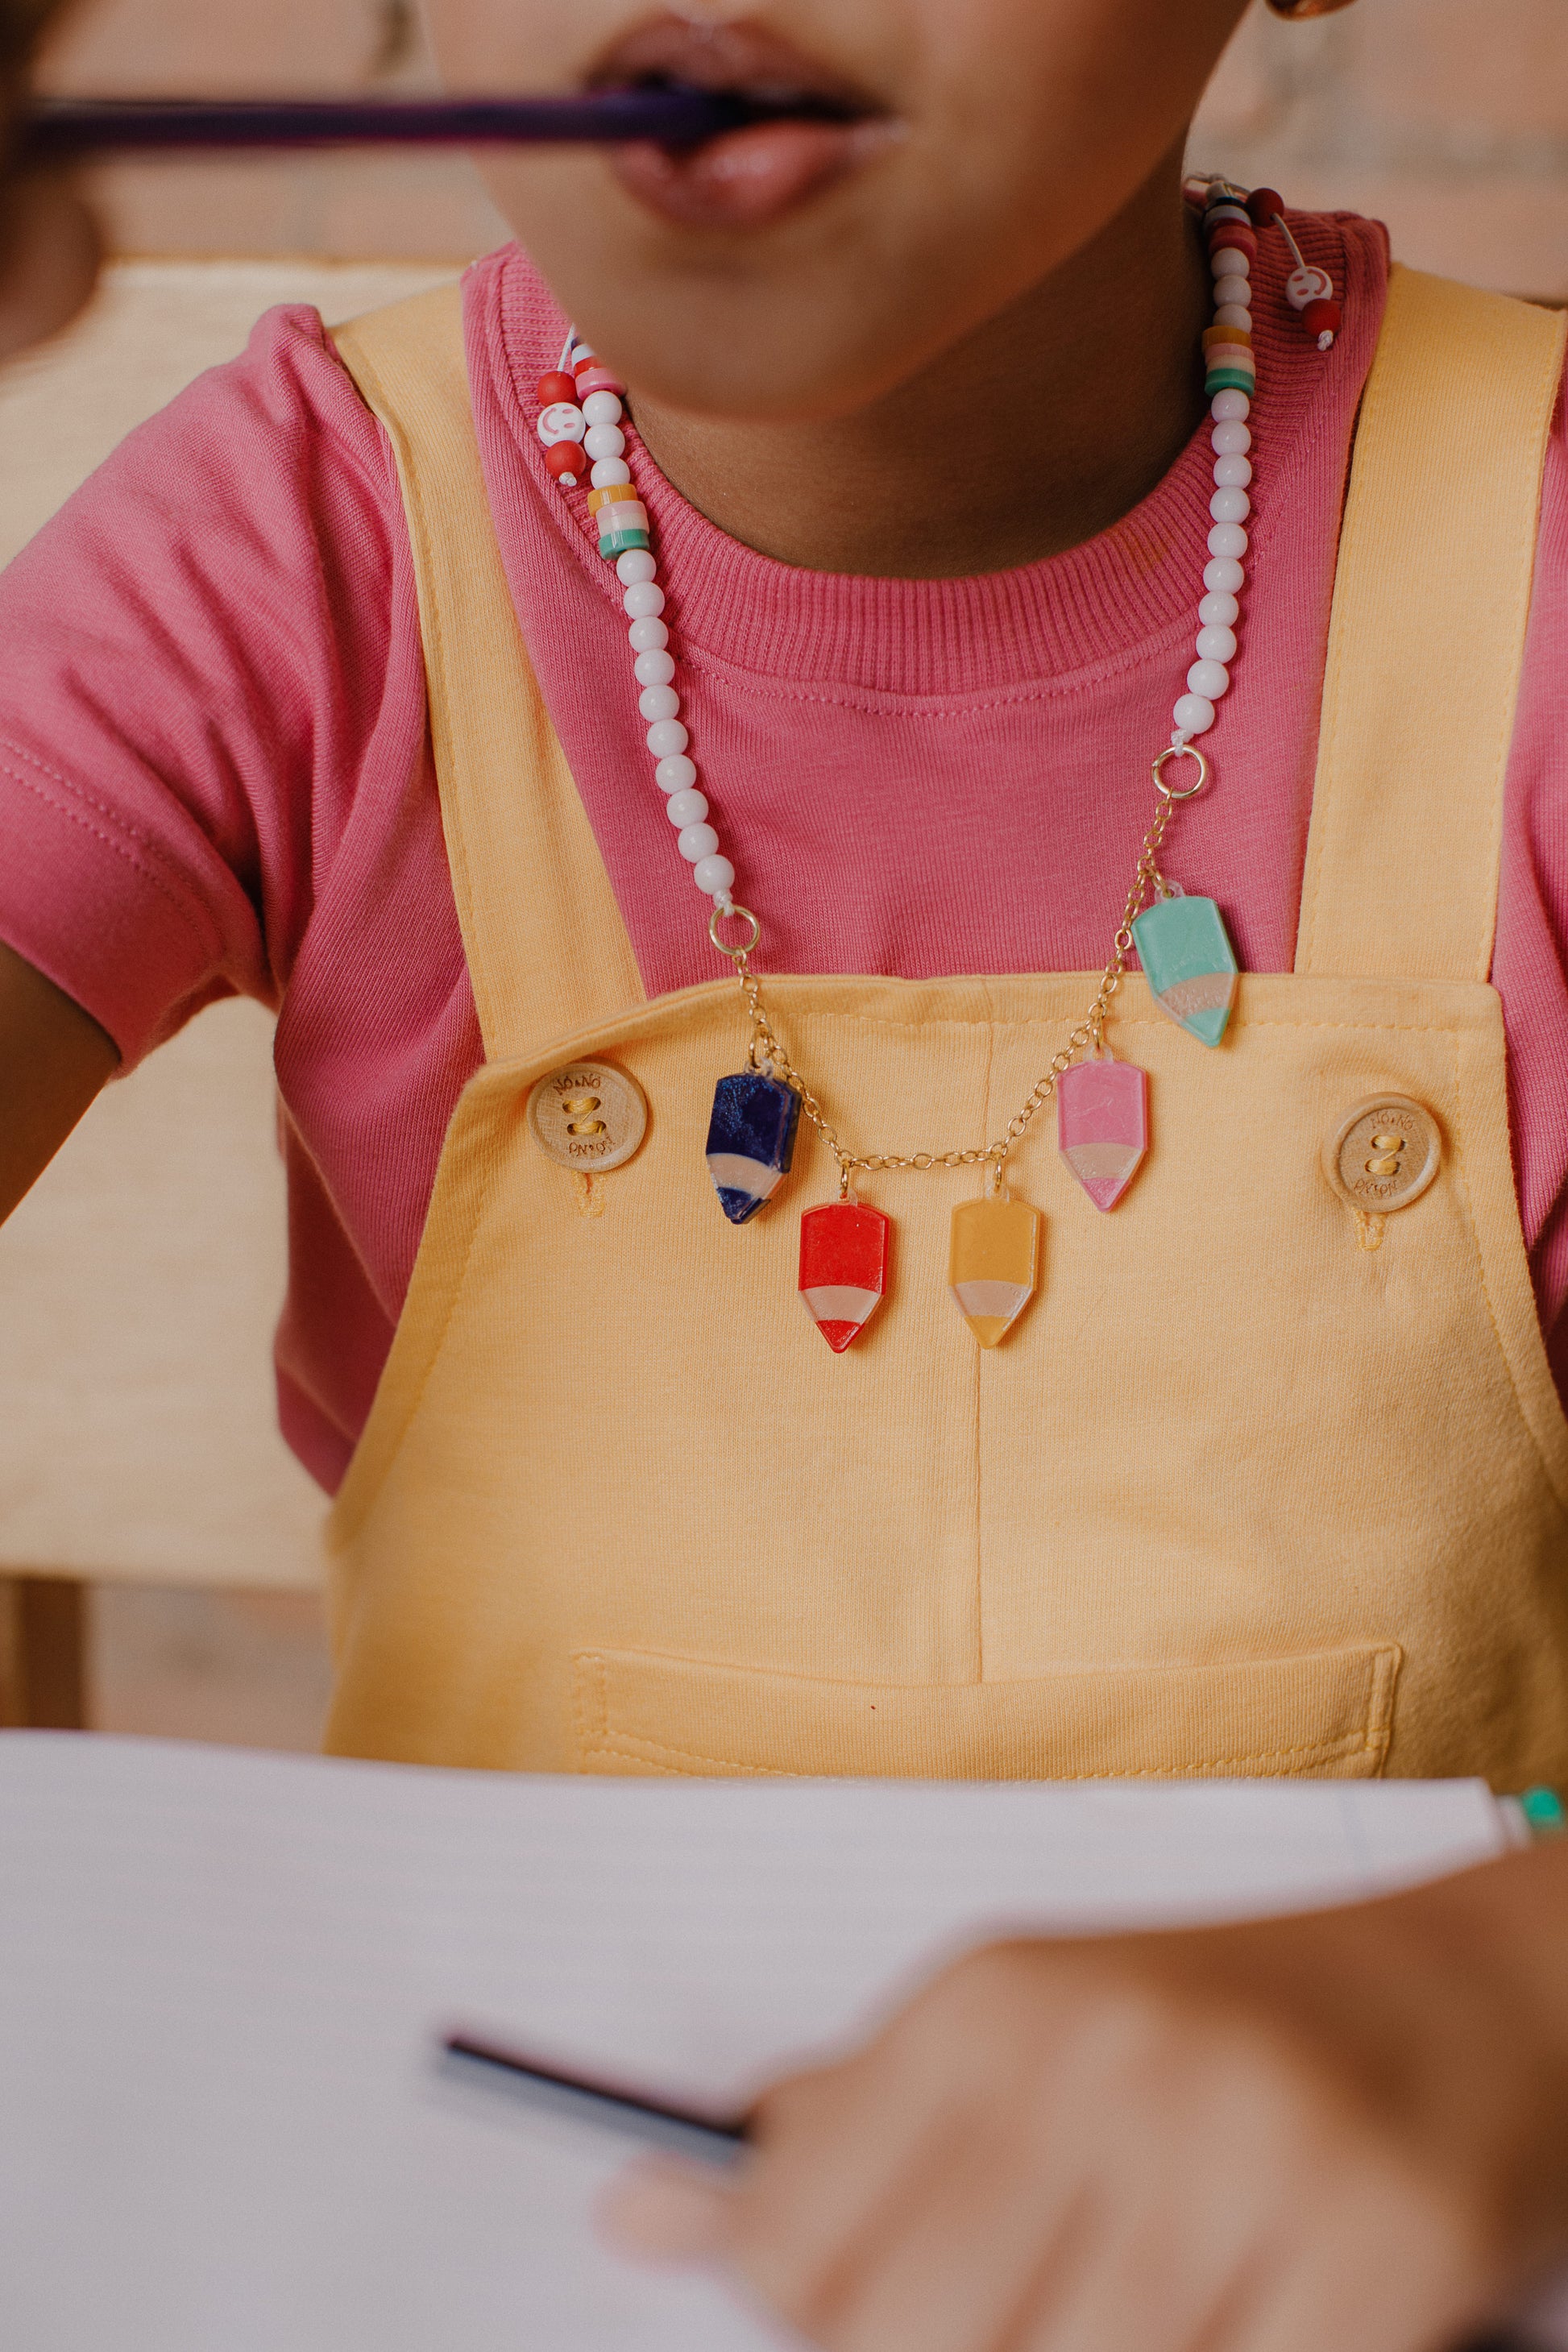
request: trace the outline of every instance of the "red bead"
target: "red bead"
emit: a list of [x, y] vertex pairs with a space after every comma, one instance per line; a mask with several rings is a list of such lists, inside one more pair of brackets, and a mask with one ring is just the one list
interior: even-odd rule
[[1284, 200], [1273, 188], [1265, 187], [1254, 191], [1247, 200], [1247, 209], [1254, 223], [1260, 227], [1267, 227], [1285, 210]]
[[576, 403], [576, 386], [574, 378], [572, 374], [560, 371], [552, 371], [540, 378], [536, 386], [536, 395], [541, 407], [546, 407], [561, 403]]
[[1320, 298], [1308, 302], [1300, 315], [1307, 332], [1318, 341], [1321, 348], [1328, 348], [1322, 340], [1326, 336], [1331, 339], [1340, 331], [1342, 316], [1341, 306], [1337, 301]]
[[549, 446], [544, 453], [544, 461], [548, 471], [566, 488], [574, 487], [583, 480], [589, 469], [589, 464], [579, 443], [563, 440]]

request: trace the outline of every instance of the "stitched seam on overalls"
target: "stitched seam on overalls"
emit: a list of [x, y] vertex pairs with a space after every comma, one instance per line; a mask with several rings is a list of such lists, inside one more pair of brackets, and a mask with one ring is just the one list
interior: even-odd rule
[[[1386, 1749], [1389, 1735], [1387, 1729], [1378, 1732], [1361, 1730], [1336, 1738], [1236, 1755], [1201, 1758], [1189, 1764], [1174, 1767], [1053, 1774], [1051, 1778], [1079, 1781], [1184, 1778], [1250, 1765], [1268, 1765], [1307, 1758], [1325, 1761], [1359, 1754], [1375, 1755]], [[629, 1761], [652, 1762], [670, 1758], [678, 1768], [683, 1764], [759, 1777], [814, 1778], [820, 1776], [689, 1751], [662, 1742], [638, 1740], [635, 1734], [622, 1733], [618, 1738], [610, 1738], [607, 1726], [603, 1738], [583, 1741], [584, 1754], [612, 1755]]]
[[[1483, 1298], [1500, 1358], [1505, 1370], [1520, 1419], [1560, 1509], [1568, 1514], [1568, 1491], [1561, 1486], [1537, 1431], [1510, 1351], [1505, 1342], [1492, 1298], [1484, 1252], [1481, 1247], [1471, 1191], [1467, 1175], [1460, 1122], [1455, 1120], [1452, 1139], [1453, 1175], [1461, 1193], [1465, 1225]], [[1454, 1100], [1461, 1101], [1459, 1049], [1457, 1036], [1454, 1040]]]
[[[915, 1029], [970, 1029], [1000, 1025], [1021, 1032], [1071, 1027], [1076, 1014], [984, 1021], [957, 1015], [924, 1016], [912, 1013], [906, 1021], [887, 1015], [811, 1008], [795, 1017], [816, 1024], [849, 1024], [903, 1035]], [[1247, 1015], [1244, 1024], [1246, 1030], [1273, 1029], [1429, 1035], [1456, 1037], [1468, 1032], [1454, 1029], [1440, 1022], [1386, 1022], [1305, 1020]], [[1155, 1011], [1141, 1013], [1117, 1011], [1113, 1018], [1118, 1025], [1170, 1026], [1169, 1016]]]
[[403, 1451], [445, 1349], [453, 1318], [467, 1285], [471, 1260], [483, 1218], [481, 1208], [476, 1205], [465, 1241], [461, 1259], [451, 1280], [444, 1313], [437, 1330], [427, 1351], [419, 1381], [384, 1449], [384, 1459], [367, 1496], [356, 1506], [351, 1526], [336, 1526], [334, 1514], [329, 1513], [331, 1549], [339, 1552], [361, 1533]]

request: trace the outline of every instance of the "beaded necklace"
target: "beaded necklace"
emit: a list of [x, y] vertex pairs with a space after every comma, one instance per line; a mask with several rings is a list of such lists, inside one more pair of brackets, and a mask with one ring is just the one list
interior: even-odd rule
[[890, 1218], [854, 1195], [855, 1176], [971, 1166], [985, 1170], [984, 1193], [954, 1208], [948, 1269], [951, 1293], [981, 1347], [998, 1344], [1037, 1287], [1040, 1213], [1006, 1187], [1007, 1158], [1038, 1113], [1056, 1097], [1060, 1155], [1097, 1210], [1112, 1211], [1136, 1176], [1149, 1147], [1148, 1074], [1113, 1055], [1104, 1035], [1112, 1003], [1135, 950], [1156, 1003], [1203, 1046], [1218, 1047], [1232, 1014], [1239, 968], [1219, 909], [1212, 898], [1187, 895], [1161, 871], [1158, 856], [1175, 813], [1208, 783], [1212, 766], [1198, 743], [1212, 727], [1236, 657], [1253, 471], [1248, 418], [1256, 381], [1249, 283], [1260, 228], [1278, 226], [1294, 261], [1286, 295], [1321, 351], [1331, 347], [1342, 320], [1328, 274], [1305, 264], [1272, 189], [1247, 193], [1218, 179], [1187, 183], [1186, 201], [1201, 213], [1214, 284], [1214, 317], [1203, 338], [1214, 465], [1207, 551], [1193, 663], [1172, 711], [1173, 733], [1150, 763], [1156, 803], [1099, 986], [1084, 1014], [999, 1136], [977, 1146], [903, 1155], [856, 1150], [845, 1142], [774, 1029], [752, 960], [763, 934], [760, 918], [734, 898], [735, 868], [721, 846], [683, 724], [647, 511], [630, 473], [621, 424], [626, 387], [586, 345], [569, 334], [558, 368], [540, 379], [538, 430], [549, 471], [564, 490], [580, 487], [585, 467], [600, 554], [617, 570], [653, 773], [697, 888], [710, 899], [709, 939], [735, 971], [750, 1035], [744, 1068], [718, 1081], [707, 1143], [707, 1167], [726, 1219], [742, 1226], [764, 1207], [790, 1170], [801, 1116], [809, 1119], [838, 1166], [838, 1197], [802, 1214], [798, 1288], [829, 1348], [841, 1353], [863, 1328], [887, 1291]]

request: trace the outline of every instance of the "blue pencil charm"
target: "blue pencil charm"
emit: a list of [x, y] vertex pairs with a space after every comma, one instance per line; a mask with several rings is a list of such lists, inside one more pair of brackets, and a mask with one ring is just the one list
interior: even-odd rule
[[1154, 999], [1172, 1019], [1207, 1046], [1217, 1046], [1225, 1032], [1235, 998], [1238, 966], [1218, 908], [1211, 898], [1182, 895], [1158, 898], [1134, 919], [1131, 929]]
[[716, 1087], [706, 1149], [707, 1161], [725, 1216], [735, 1224], [744, 1223], [764, 1204], [790, 1168], [800, 1111], [799, 1093], [781, 1080], [753, 1068], [721, 1079]]

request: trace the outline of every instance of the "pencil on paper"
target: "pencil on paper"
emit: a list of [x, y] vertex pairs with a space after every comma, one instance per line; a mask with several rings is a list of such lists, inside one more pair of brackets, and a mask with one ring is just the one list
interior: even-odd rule
[[482, 2082], [539, 2111], [585, 2122], [628, 2138], [712, 2164], [732, 2164], [745, 2149], [748, 2126], [744, 2118], [720, 2118], [618, 2086], [552, 2068], [518, 2052], [462, 2032], [446, 2035], [440, 2048], [445, 2070], [465, 2081]]

